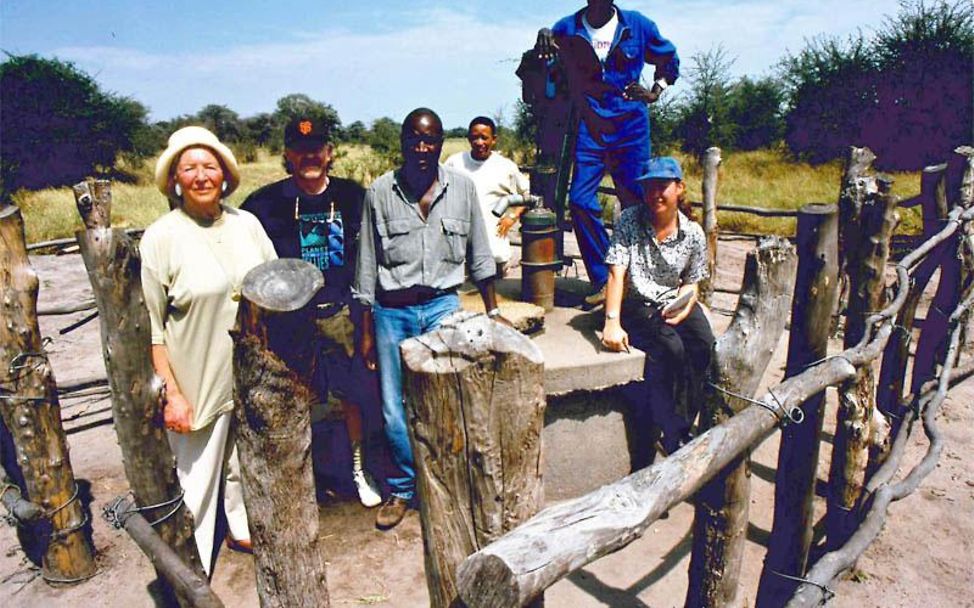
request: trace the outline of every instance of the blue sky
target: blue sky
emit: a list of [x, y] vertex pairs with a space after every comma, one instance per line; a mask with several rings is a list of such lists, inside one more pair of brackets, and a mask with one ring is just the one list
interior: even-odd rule
[[[304, 93], [335, 106], [345, 124], [388, 116], [398, 120], [414, 107], [425, 105], [437, 110], [448, 127], [464, 125], [473, 115], [502, 113], [509, 118], [520, 92], [514, 72], [521, 52], [532, 46], [538, 29], [581, 7], [584, 1], [476, 0], [457, 2], [366, 0], [337, 2], [321, 0], [250, 1], [126, 0], [0, 0], [0, 49], [11, 54], [35, 53], [70, 61], [96, 78], [104, 89], [135, 98], [149, 107], [152, 120], [194, 113], [209, 103], [225, 104], [243, 116], [272, 110], [277, 99], [289, 93]], [[766, 76], [786, 51], [799, 52], [807, 38], [824, 35], [847, 36], [861, 29], [869, 34], [898, 9], [898, 0], [718, 0], [620, 1], [621, 8], [639, 10], [658, 23], [661, 32], [675, 43], [686, 67], [692, 55], [721, 45], [732, 59], [734, 75]], [[669, 95], [678, 94], [684, 88], [679, 82]]]

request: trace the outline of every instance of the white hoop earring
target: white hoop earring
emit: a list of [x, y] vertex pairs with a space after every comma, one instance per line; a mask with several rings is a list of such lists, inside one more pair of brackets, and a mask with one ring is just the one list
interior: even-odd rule
[[174, 185], [174, 193], [177, 198], [181, 198], [183, 193], [180, 184], [179, 185], [178, 183]]
[[226, 193], [226, 192], [228, 188], [228, 184], [225, 180], [222, 184], [221, 188], [221, 192]]

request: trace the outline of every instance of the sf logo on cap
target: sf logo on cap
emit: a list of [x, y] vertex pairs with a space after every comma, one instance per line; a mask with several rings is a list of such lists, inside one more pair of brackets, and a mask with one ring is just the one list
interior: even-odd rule
[[300, 133], [304, 135], [308, 135], [312, 131], [313, 127], [311, 121], [301, 121], [298, 126]]

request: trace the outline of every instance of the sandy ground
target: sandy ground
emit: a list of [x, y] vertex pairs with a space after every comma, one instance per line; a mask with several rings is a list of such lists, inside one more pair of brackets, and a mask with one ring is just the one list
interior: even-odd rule
[[[939, 418], [947, 443], [939, 465], [913, 495], [893, 505], [884, 531], [858, 563], [855, 576], [836, 585], [835, 607], [974, 606], [974, 431], [974, 382], [967, 382], [954, 389]], [[62, 408], [75, 474], [89, 490], [99, 574], [89, 581], [70, 587], [52, 587], [42, 581], [21, 550], [13, 528], [0, 525], [0, 604], [7, 606], [153, 606], [153, 571], [148, 560], [124, 532], [114, 530], [99, 516], [104, 505], [128, 490], [112, 425], [109, 400], [103, 394], [63, 400]], [[373, 513], [346, 499], [329, 500], [321, 507], [322, 529], [329, 557], [328, 576], [332, 605], [427, 606], [419, 516], [411, 511], [402, 525], [386, 533], [373, 528]], [[650, 528], [645, 536], [624, 549], [595, 562], [555, 585], [546, 593], [547, 606], [584, 608], [602, 606], [667, 608], [684, 604], [693, 507], [684, 503]], [[742, 579], [745, 593], [752, 606], [771, 522], [777, 439], [775, 434], [754, 451], [749, 533]], [[81, 314], [42, 318], [42, 332], [55, 338], [50, 350], [57, 379], [63, 383], [104, 372], [97, 321], [59, 337], [58, 330], [85, 316]], [[41, 306], [90, 297], [87, 279], [78, 255], [32, 259], [42, 281]], [[252, 557], [222, 550], [217, 562], [212, 587], [228, 606], [257, 606]], [[737, 288], [749, 241], [722, 241], [718, 287]], [[770, 386], [781, 376], [786, 345], [784, 336], [763, 383]], [[716, 302], [716, 326], [723, 327], [736, 300], [725, 293]], [[914, 438], [907, 453], [906, 466], [918, 461], [927, 447], [923, 438]], [[832, 428], [827, 428], [819, 478], [827, 475]], [[824, 514], [824, 500], [816, 499], [817, 516]], [[834, 394], [830, 396], [830, 418], [834, 421]]]

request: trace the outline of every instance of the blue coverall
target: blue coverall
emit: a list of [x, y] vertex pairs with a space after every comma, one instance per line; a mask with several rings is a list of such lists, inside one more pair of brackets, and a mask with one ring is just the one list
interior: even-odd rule
[[[571, 72], [568, 84], [573, 93], [584, 97], [585, 105], [581, 108], [575, 151], [575, 166], [569, 199], [574, 229], [589, 279], [597, 291], [607, 283], [608, 270], [604, 260], [610, 242], [601, 218], [602, 211], [596, 196], [602, 177], [608, 171], [623, 200], [638, 200], [636, 180], [645, 170], [650, 157], [649, 117], [647, 105], [642, 101], [625, 99], [622, 94], [626, 86], [639, 81], [645, 62], [656, 65], [655, 79], [664, 78], [670, 85], [679, 77], [679, 59], [674, 44], [661, 36], [655, 23], [637, 11], [617, 10], [618, 24], [612, 45], [605, 61], [599, 62], [582, 21], [584, 9], [558, 21], [552, 31], [561, 48], [574, 51], [561, 54], [563, 62], [590, 64], [588, 69], [569, 64], [565, 70]], [[600, 66], [601, 76], [590, 66]]]

